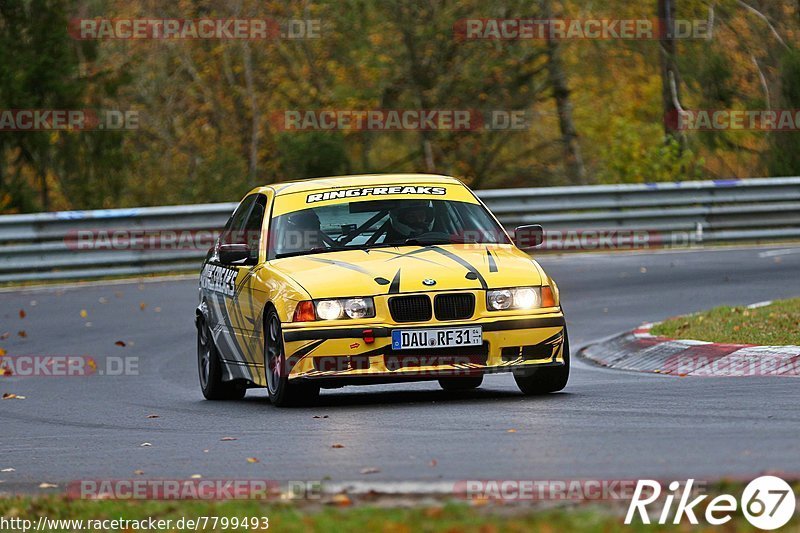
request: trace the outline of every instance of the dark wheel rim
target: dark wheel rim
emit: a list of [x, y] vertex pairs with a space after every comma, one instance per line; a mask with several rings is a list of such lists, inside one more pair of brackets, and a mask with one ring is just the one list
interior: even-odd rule
[[268, 319], [266, 339], [266, 362], [267, 370], [266, 374], [269, 394], [273, 395], [277, 394], [282, 373], [282, 347], [279, 322], [276, 315], [272, 314]]
[[209, 379], [211, 362], [211, 345], [207, 329], [204, 324], [201, 324], [198, 330], [198, 365], [200, 384], [203, 389], [207, 388]]

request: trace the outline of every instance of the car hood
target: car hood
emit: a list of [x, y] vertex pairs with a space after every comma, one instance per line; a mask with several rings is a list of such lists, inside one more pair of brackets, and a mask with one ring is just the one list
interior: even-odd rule
[[539, 285], [543, 282], [540, 271], [529, 256], [512, 245], [473, 245], [406, 246], [365, 250], [348, 250], [283, 258], [271, 261], [271, 266], [294, 280], [314, 298], [359, 296], [428, 291], [498, 288], [525, 285]]

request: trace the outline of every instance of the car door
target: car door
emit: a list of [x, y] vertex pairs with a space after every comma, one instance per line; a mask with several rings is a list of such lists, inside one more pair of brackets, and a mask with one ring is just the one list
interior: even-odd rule
[[228, 306], [232, 334], [240, 355], [238, 361], [250, 367], [257, 367], [263, 365], [263, 348], [261, 338], [262, 314], [266, 297], [258, 282], [257, 273], [262, 267], [260, 260], [265, 250], [265, 238], [262, 230], [269, 200], [264, 194], [255, 194], [255, 199], [241, 228], [242, 235], [238, 236], [239, 242], [249, 245], [251, 255], [249, 259], [241, 264], [230, 265], [237, 270], [234, 295]]
[[257, 199], [257, 195], [248, 195], [237, 207], [229, 219], [203, 271], [202, 286], [206, 287], [205, 296], [213, 336], [221, 358], [227, 361], [244, 363], [244, 352], [235, 335], [236, 305], [237, 293], [240, 289], [245, 276], [240, 265], [223, 263], [218, 253], [220, 245], [241, 243], [244, 234], [244, 229], [251, 211]]

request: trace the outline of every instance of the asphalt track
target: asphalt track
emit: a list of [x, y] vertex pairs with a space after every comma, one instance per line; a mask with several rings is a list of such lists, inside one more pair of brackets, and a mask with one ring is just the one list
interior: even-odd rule
[[[751, 477], [766, 470], [800, 474], [800, 382], [791, 378], [683, 378], [612, 371], [574, 360], [572, 377], [565, 392], [542, 398], [522, 397], [509, 374], [487, 376], [480, 391], [447, 394], [435, 382], [324, 390], [318, 407], [274, 409], [262, 390], [250, 391], [244, 401], [225, 403], [203, 401], [197, 384], [193, 314], [198, 294], [195, 280], [170, 280], [145, 283], [108, 284], [0, 293], [0, 333], [11, 333], [0, 345], [10, 354], [117, 356], [138, 357], [138, 375], [73, 377], [0, 377], [0, 392], [23, 395], [26, 399], [0, 400], [0, 469], [1, 491], [33, 490], [42, 482], [63, 485], [77, 479], [130, 479], [138, 469], [148, 478], [250, 478], [288, 480], [428, 481], [478, 479], [663, 479]], [[742, 304], [800, 295], [800, 248], [785, 247], [548, 256], [539, 259], [561, 286], [573, 349], [646, 322], [722, 304]], [[364, 468], [380, 469], [377, 473], [361, 474]]]

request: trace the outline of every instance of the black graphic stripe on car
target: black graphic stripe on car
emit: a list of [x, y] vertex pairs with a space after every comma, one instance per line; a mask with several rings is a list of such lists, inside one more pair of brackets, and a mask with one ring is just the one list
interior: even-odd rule
[[437, 246], [433, 246], [429, 249], [449, 258], [458, 263], [474, 274], [484, 290], [488, 288], [488, 285], [486, 281], [477, 269], [467, 261], [453, 253]]
[[398, 270], [394, 277], [392, 281], [389, 289], [388, 294], [398, 294], [400, 291], [400, 287], [401, 269]]
[[487, 249], [487, 257], [489, 269], [489, 272], [498, 272], [498, 269], [497, 264], [493, 255], [489, 249]]

